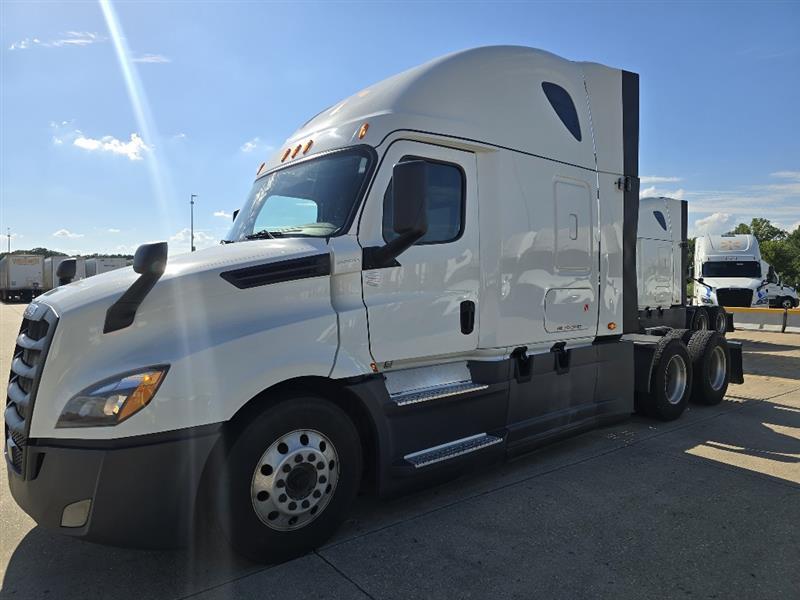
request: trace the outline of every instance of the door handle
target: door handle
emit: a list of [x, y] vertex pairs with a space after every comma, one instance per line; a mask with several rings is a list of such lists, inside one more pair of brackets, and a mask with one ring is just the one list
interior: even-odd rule
[[460, 305], [460, 318], [461, 332], [466, 335], [473, 332], [475, 320], [475, 303], [472, 301], [466, 300], [468, 301], [462, 301]]

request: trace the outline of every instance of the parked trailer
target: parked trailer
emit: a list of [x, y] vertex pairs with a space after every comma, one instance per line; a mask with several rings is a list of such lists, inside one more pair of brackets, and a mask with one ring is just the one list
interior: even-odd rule
[[114, 257], [99, 257], [95, 258], [90, 258], [85, 260], [85, 267], [86, 277], [90, 277], [118, 269], [128, 266], [126, 258]]
[[687, 232], [688, 226], [686, 201], [663, 197], [648, 197], [640, 199], [636, 255], [640, 321], [644, 329], [664, 326], [694, 330], [714, 329], [723, 335], [733, 329], [733, 321], [722, 306], [693, 306], [688, 304], [686, 286], [689, 276]]
[[636, 268], [638, 197], [638, 75], [592, 63], [574, 63], [543, 51], [520, 47], [488, 47], [451, 54], [374, 85], [310, 119], [259, 170], [251, 192], [222, 245], [168, 259], [166, 242], [139, 247], [132, 269], [57, 289], [28, 306], [17, 351], [38, 343], [33, 370], [14, 360], [6, 417], [10, 488], [15, 499], [41, 526], [90, 540], [128, 545], [159, 545], [187, 538], [194, 523], [216, 522], [237, 551], [257, 561], [283, 560], [321, 545], [344, 519], [363, 481], [385, 496], [468, 472], [573, 433], [628, 417], [634, 410], [664, 420], [678, 418], [689, 401], [719, 403], [731, 381], [741, 382], [741, 347], [712, 331], [658, 330], [662, 335], [640, 334]]
[[14, 300], [28, 302], [43, 291], [43, 257], [39, 255], [19, 254], [9, 254], [0, 259], [0, 297], [4, 301]]
[[[66, 260], [70, 259], [70, 257], [64, 256], [52, 256], [44, 259], [44, 276], [43, 280], [44, 290], [49, 290], [59, 286], [59, 279], [57, 273], [59, 265]], [[78, 257], [75, 258], [76, 272], [73, 280], [86, 279], [86, 262], [84, 258]]]

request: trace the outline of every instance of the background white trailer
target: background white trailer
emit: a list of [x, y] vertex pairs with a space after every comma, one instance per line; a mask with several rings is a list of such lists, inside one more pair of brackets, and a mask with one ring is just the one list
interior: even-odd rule
[[43, 290], [43, 257], [38, 255], [18, 254], [11, 254], [0, 259], [0, 297], [4, 300], [16, 300], [29, 301]]
[[[63, 256], [48, 257], [44, 259], [44, 275], [43, 280], [44, 290], [49, 290], [58, 287], [58, 282], [57, 269], [62, 262], [71, 257]], [[73, 281], [86, 278], [85, 259], [79, 257], [74, 259], [76, 262], [76, 272]]]
[[128, 264], [127, 259], [118, 257], [98, 257], [94, 258], [86, 259], [85, 264], [85, 276], [88, 277], [125, 267]]

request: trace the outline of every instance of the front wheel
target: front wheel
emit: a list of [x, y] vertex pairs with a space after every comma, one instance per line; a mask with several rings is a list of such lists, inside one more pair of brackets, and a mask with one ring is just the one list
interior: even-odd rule
[[795, 304], [794, 300], [790, 297], [784, 297], [783, 299], [782, 297], [780, 304], [781, 308], [786, 309], [790, 309], [794, 308]]
[[243, 428], [229, 450], [219, 480], [210, 484], [219, 486], [216, 491], [215, 515], [220, 527], [235, 550], [251, 560], [268, 563], [284, 561], [308, 552], [325, 542], [342, 523], [358, 490], [362, 472], [361, 447], [357, 430], [346, 414], [332, 403], [314, 396], [298, 395], [286, 399], [262, 413]]

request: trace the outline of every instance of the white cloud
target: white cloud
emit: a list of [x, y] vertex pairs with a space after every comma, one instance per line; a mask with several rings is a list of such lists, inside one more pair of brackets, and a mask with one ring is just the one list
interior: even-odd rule
[[780, 171], [769, 174], [772, 177], [787, 179], [791, 179], [800, 181], [800, 171]]
[[68, 31], [59, 38], [45, 41], [35, 37], [31, 38], [29, 37], [11, 44], [8, 49], [12, 51], [17, 50], [23, 50], [35, 47], [47, 48], [70, 47], [84, 47], [96, 43], [106, 41], [107, 38], [93, 32]]
[[148, 53], [132, 59], [133, 62], [138, 63], [163, 64], [171, 62], [171, 59], [165, 56], [158, 54], [150, 54]]
[[723, 233], [730, 229], [731, 219], [731, 215], [726, 213], [714, 213], [706, 217], [696, 220], [694, 224], [696, 233], [701, 235], [706, 234], [714, 234]]
[[665, 176], [640, 176], [640, 184], [644, 185], [664, 183], [673, 183], [678, 182], [683, 180], [679, 177]]
[[[185, 251], [189, 249], [191, 234], [190, 228], [185, 228], [170, 236], [169, 241], [174, 243], [179, 251]], [[218, 240], [213, 236], [202, 230], [194, 230], [194, 244], [196, 248], [202, 248], [211, 246], [217, 243]]]
[[75, 239], [84, 237], [84, 234], [72, 232], [63, 228], [56, 231], [52, 234], [53, 237], [62, 238]]
[[670, 190], [659, 188], [652, 186], [640, 190], [640, 198], [651, 197], [667, 197], [681, 200], [685, 199], [686, 193], [684, 189]]
[[116, 228], [108, 228], [107, 231], [109, 233], [120, 233], [121, 231], [120, 229]]
[[260, 141], [258, 137], [256, 137], [251, 140], [244, 143], [240, 148], [241, 152], [247, 153], [251, 152], [258, 147]]
[[129, 141], [124, 142], [111, 136], [105, 136], [99, 139], [90, 138], [83, 135], [76, 131], [80, 135], [73, 140], [73, 145], [88, 151], [94, 151], [109, 152], [113, 154], [126, 156], [130, 160], [142, 160], [142, 153], [151, 149], [142, 139], [137, 133], [132, 133]]
[[228, 213], [223, 210], [218, 210], [213, 213], [213, 216], [228, 219], [232, 219], [232, 214]]

